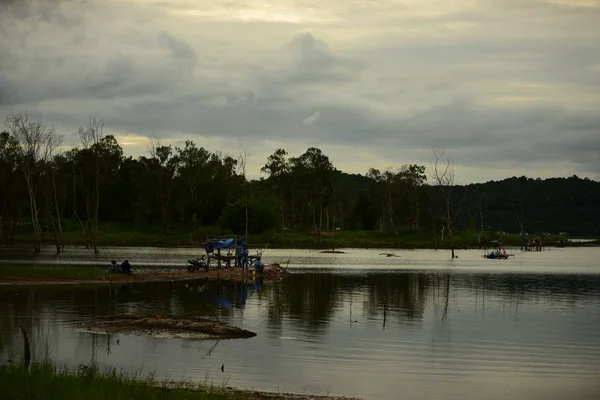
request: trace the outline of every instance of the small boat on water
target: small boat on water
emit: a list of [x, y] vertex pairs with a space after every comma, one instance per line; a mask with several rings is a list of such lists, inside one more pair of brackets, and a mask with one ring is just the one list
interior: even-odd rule
[[488, 252], [481, 256], [487, 259], [507, 259], [512, 256], [515, 256], [512, 254], [507, 254], [505, 250], [497, 249]]

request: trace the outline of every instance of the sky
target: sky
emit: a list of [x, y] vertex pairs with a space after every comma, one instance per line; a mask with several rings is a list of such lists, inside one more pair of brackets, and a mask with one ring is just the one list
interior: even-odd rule
[[188, 139], [208, 149], [238, 157], [241, 147], [249, 154], [247, 175], [258, 178], [267, 157], [280, 147], [297, 157], [309, 147], [319, 147], [341, 171], [365, 174], [370, 167], [382, 169], [410, 163], [432, 166], [434, 146], [454, 162], [457, 183], [481, 182], [515, 176], [545, 177], [574, 175], [600, 180], [600, 0], [280, 0], [276, 1], [246, 0], [0, 0], [0, 118], [26, 111], [35, 121], [56, 127], [66, 147], [78, 143], [77, 128], [87, 124], [91, 115], [104, 119], [104, 134], [114, 134], [128, 156], [146, 155], [150, 137], [158, 137], [162, 143], [180, 147]]

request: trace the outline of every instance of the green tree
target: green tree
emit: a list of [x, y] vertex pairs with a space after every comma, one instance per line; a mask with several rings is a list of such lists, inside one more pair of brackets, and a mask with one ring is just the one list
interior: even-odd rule
[[110, 135], [104, 136], [103, 131], [104, 124], [102, 119], [90, 117], [88, 128], [80, 127], [79, 132], [82, 145], [81, 149], [74, 148], [68, 156], [73, 163], [78, 176], [84, 205], [86, 220], [84, 226], [84, 231], [87, 238], [88, 246], [92, 248], [97, 255], [98, 252], [97, 242], [99, 223], [99, 218], [101, 199], [101, 190], [107, 179], [117, 171], [122, 160], [123, 152], [114, 136]]
[[146, 174], [149, 178], [148, 183], [154, 192], [153, 194], [157, 200], [158, 205], [160, 209], [161, 221], [164, 235], [167, 235], [171, 224], [172, 212], [172, 201], [174, 180], [176, 169], [175, 161], [172, 155], [172, 150], [171, 146], [162, 146], [156, 138], [150, 148], [150, 158], [140, 157], [140, 161], [144, 164]]
[[275, 206], [276, 202], [276, 198], [265, 194], [256, 194], [253, 201], [248, 203], [242, 198], [229, 203], [224, 210], [219, 221], [220, 226], [235, 233], [244, 232], [246, 228], [246, 215], [248, 215], [248, 232], [251, 234], [259, 234], [276, 228], [278, 219]]
[[308, 207], [312, 224], [315, 234], [320, 236], [323, 226], [324, 211], [329, 226], [329, 211], [335, 199], [334, 185], [333, 184], [336, 177], [340, 173], [334, 167], [328, 157], [319, 149], [312, 147], [305, 152], [301, 156], [290, 158], [291, 170], [291, 174], [296, 185], [295, 187], [299, 192], [299, 197]]

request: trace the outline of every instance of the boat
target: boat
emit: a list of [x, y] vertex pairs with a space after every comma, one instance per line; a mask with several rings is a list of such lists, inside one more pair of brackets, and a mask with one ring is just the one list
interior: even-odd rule
[[488, 252], [481, 257], [483, 257], [487, 259], [507, 259], [512, 256], [514, 256], [514, 255], [506, 253], [506, 250], [497, 249]]

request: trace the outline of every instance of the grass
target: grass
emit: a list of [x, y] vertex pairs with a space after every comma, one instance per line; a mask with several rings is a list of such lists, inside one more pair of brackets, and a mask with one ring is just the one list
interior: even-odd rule
[[[390, 230], [382, 231], [378, 230], [368, 231], [335, 231], [335, 237], [324, 236], [316, 237], [307, 231], [290, 230], [276, 231], [250, 235], [250, 243], [269, 243], [271, 248], [292, 248], [325, 249], [346, 247], [369, 248], [449, 248], [448, 241], [436, 244], [433, 233], [428, 229], [399, 228], [397, 232]], [[98, 246], [145, 246], [174, 247], [199, 246], [203, 241], [205, 236], [213, 236], [232, 233], [222, 231], [217, 227], [201, 227], [195, 230], [188, 230], [184, 228], [172, 229], [166, 235], [159, 227], [143, 227], [135, 228], [131, 226], [117, 223], [106, 223], [100, 225], [98, 240]], [[461, 247], [478, 247], [478, 241], [476, 231], [456, 231], [454, 235], [455, 245]], [[505, 245], [514, 246], [520, 246], [523, 242], [519, 235], [502, 234], [488, 232], [488, 240], [502, 240]], [[66, 245], [84, 245], [84, 240], [81, 231], [74, 225], [64, 233]], [[22, 232], [15, 237], [17, 243], [31, 243], [34, 237], [28, 232]], [[544, 242], [551, 247], [560, 239], [567, 239], [556, 235], [545, 237]], [[47, 235], [46, 244], [52, 245], [51, 235]]]
[[84, 399], [88, 400], [105, 399], [117, 400], [124, 399], [137, 399], [146, 400], [163, 399], [182, 400], [186, 399], [241, 400], [251, 399], [250, 395], [242, 393], [234, 392], [204, 384], [196, 386], [176, 387], [157, 381], [150, 377], [144, 379], [139, 376], [126, 374], [111, 368], [101, 371], [96, 368], [87, 368], [80, 370], [69, 368], [58, 368], [48, 362], [31, 364], [28, 370], [21, 364], [0, 365], [0, 386], [3, 399], [42, 400]]
[[24, 278], [44, 278], [71, 279], [75, 280], [80, 279], [98, 279], [108, 277], [107, 268], [84, 267], [68, 266], [45, 266], [21, 264], [2, 264], [0, 267], [0, 278], [7, 277], [15, 278], [19, 277]]
[[[166, 236], [161, 229], [149, 227], [136, 229], [128, 225], [116, 223], [105, 223], [100, 226], [97, 241], [98, 245], [103, 246], [165, 246], [174, 247], [197, 246], [203, 242], [205, 236], [214, 236], [220, 233], [219, 229], [211, 227], [201, 228], [193, 231], [185, 229], [171, 229]], [[71, 226], [63, 232], [65, 245], [77, 245], [81, 246], [85, 245], [85, 240], [81, 230], [76, 227]], [[15, 234], [15, 243], [33, 243], [34, 239], [32, 232], [24, 230]], [[52, 246], [54, 243], [53, 234], [45, 232], [45, 241], [48, 246]]]
[[[340, 231], [335, 233], [335, 238], [329, 237], [316, 238], [310, 232], [285, 231], [281, 233], [270, 233], [252, 236], [250, 242], [269, 243], [275, 248], [318, 248], [323, 249], [356, 247], [361, 248], [409, 248], [418, 249], [449, 248], [450, 244], [447, 239], [441, 243], [436, 243], [430, 230], [402, 228], [397, 231]], [[454, 246], [476, 248], [479, 244], [476, 231], [455, 231], [454, 236]], [[505, 246], [521, 246], [523, 241], [520, 235], [493, 233], [487, 233], [488, 240], [501, 240]], [[557, 235], [544, 236], [544, 241], [547, 246], [553, 246], [561, 239], [567, 239]]]

